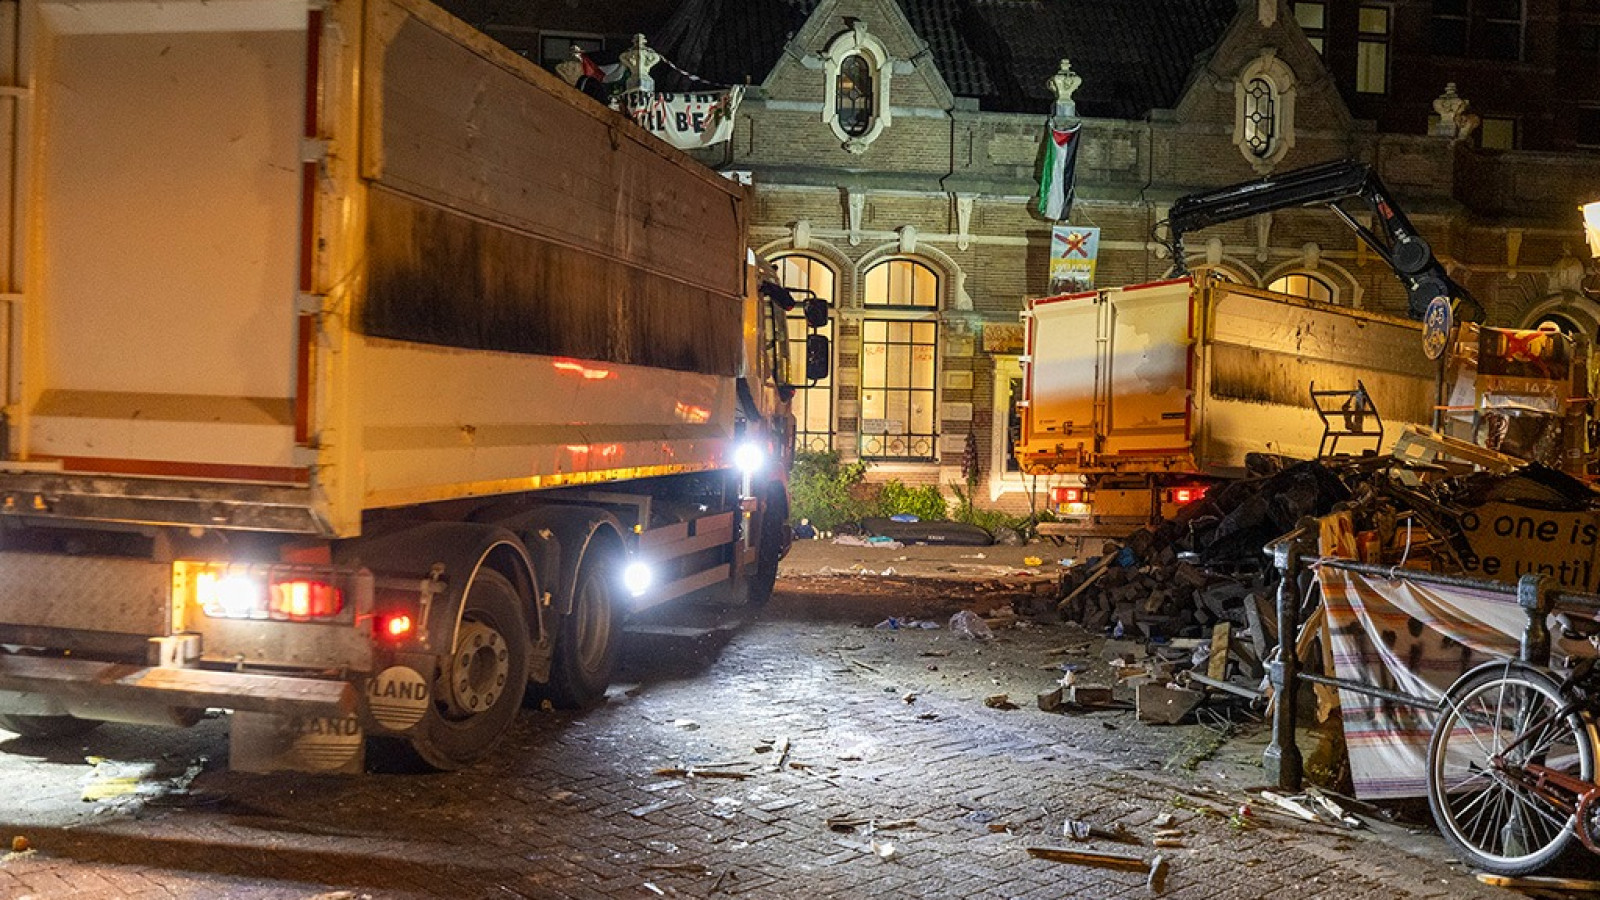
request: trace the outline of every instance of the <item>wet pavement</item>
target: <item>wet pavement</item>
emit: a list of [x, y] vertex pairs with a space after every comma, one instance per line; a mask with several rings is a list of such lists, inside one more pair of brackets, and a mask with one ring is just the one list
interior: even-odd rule
[[[499, 898], [798, 897], [1101, 898], [1154, 896], [1144, 868], [1159, 854], [1167, 867], [1159, 896], [1181, 898], [1514, 897], [1481, 885], [1452, 861], [1421, 819], [1368, 817], [1369, 828], [1355, 832], [1291, 820], [1260, 803], [1262, 726], [1245, 710], [1227, 705], [1181, 726], [1143, 726], [1129, 710], [1041, 712], [1034, 699], [1074, 667], [1081, 683], [1115, 683], [1097, 637], [1062, 623], [1019, 620], [986, 642], [960, 638], [948, 626], [960, 609], [989, 612], [1053, 584], [1058, 548], [849, 548], [811, 541], [790, 555], [770, 606], [732, 618], [686, 609], [669, 628], [631, 636], [623, 676], [604, 707], [584, 714], [528, 711], [488, 762], [459, 773], [378, 772], [362, 776], [249, 775], [227, 771], [226, 720], [214, 719], [182, 732], [112, 724], [64, 745], [0, 738], [0, 838], [23, 837], [28, 848], [0, 858], [0, 898]], [[1137, 860], [1124, 872], [1033, 858], [1027, 850], [1043, 847], [1116, 854]], [[1080, 844], [1062, 837], [1067, 819], [1095, 825], [1098, 835]]]

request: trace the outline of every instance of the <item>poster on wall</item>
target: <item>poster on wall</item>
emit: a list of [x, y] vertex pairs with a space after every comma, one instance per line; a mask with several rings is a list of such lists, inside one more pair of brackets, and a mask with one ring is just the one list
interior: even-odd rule
[[1094, 286], [1100, 229], [1093, 227], [1058, 226], [1052, 227], [1048, 293], [1053, 294], [1066, 294], [1093, 290]]

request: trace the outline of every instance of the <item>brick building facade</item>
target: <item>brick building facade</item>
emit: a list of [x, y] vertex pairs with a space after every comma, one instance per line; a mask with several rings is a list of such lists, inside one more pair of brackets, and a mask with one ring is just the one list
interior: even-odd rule
[[[959, 481], [964, 448], [975, 440], [982, 470], [981, 503], [1023, 510], [1038, 485], [1016, 473], [1007, 453], [1009, 427], [1022, 370], [1019, 315], [1026, 297], [1046, 294], [1052, 224], [1035, 211], [1043, 140], [1056, 102], [1082, 124], [1071, 225], [1100, 228], [1098, 285], [1157, 280], [1173, 271], [1159, 228], [1173, 200], [1187, 193], [1328, 160], [1354, 158], [1372, 162], [1450, 270], [1487, 308], [1489, 325], [1525, 326], [1547, 317], [1594, 335], [1600, 324], [1577, 206], [1600, 195], [1600, 153], [1551, 136], [1540, 150], [1482, 148], [1464, 114], [1429, 123], [1417, 115], [1417, 98], [1441, 96], [1446, 83], [1409, 82], [1389, 109], [1341, 81], [1343, 32], [1308, 30], [1305, 5], [1266, 0], [1123, 0], [1093, 5], [1032, 0], [687, 0], [639, 5], [636, 29], [672, 64], [654, 72], [668, 88], [685, 71], [714, 82], [750, 84], [731, 141], [698, 153], [709, 166], [747, 178], [754, 188], [753, 244], [782, 267], [787, 282], [828, 296], [834, 307], [834, 376], [799, 397], [804, 445], [871, 461], [869, 479], [946, 484]], [[1251, 285], [1287, 287], [1337, 303], [1404, 315], [1405, 297], [1391, 271], [1329, 212], [1294, 209], [1218, 226], [1190, 236], [1186, 261]], [[622, 44], [615, 20], [586, 31], [569, 5], [551, 1], [523, 9], [515, 24], [473, 8], [455, 10], [516, 49], [551, 62], [551, 48], [578, 37], [599, 51]], [[1082, 80], [1071, 97], [1057, 96], [1048, 83], [1064, 58]], [[1553, 96], [1524, 104], [1529, 116], [1570, 102]], [[1406, 54], [1393, 44], [1385, 72], [1392, 83]], [[1341, 24], [1345, 12], [1324, 8], [1324, 23]]]

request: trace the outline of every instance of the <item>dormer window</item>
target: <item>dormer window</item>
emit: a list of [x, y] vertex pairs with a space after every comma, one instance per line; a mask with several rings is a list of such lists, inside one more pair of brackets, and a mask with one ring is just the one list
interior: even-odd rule
[[1293, 72], [1277, 55], [1275, 48], [1267, 47], [1254, 59], [1244, 65], [1235, 81], [1236, 115], [1233, 142], [1258, 174], [1266, 175], [1291, 149], [1295, 140], [1294, 104], [1297, 80]]
[[871, 128], [873, 115], [873, 75], [867, 59], [858, 53], [845, 58], [840, 64], [836, 87], [836, 112], [839, 126], [848, 137], [858, 138], [866, 134]]
[[1276, 127], [1274, 90], [1272, 84], [1263, 77], [1249, 79], [1244, 91], [1244, 144], [1249, 153], [1258, 159], [1267, 159], [1273, 148], [1274, 135]]
[[865, 22], [851, 18], [850, 28], [834, 38], [821, 55], [825, 80], [825, 95], [820, 118], [832, 131], [845, 149], [852, 153], [863, 153], [890, 123], [890, 85], [894, 62], [883, 43], [869, 32]]

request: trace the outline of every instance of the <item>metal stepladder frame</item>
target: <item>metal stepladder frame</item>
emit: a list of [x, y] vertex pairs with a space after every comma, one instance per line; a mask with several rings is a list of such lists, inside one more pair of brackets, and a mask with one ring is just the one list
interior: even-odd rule
[[1318, 457], [1328, 456], [1336, 452], [1341, 438], [1372, 439], [1372, 453], [1382, 450], [1384, 430], [1383, 422], [1362, 381], [1358, 380], [1355, 390], [1317, 390], [1313, 381], [1310, 386], [1312, 404], [1323, 424], [1324, 433], [1319, 444]]

